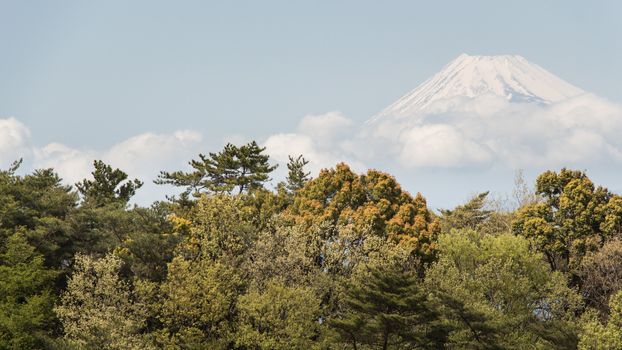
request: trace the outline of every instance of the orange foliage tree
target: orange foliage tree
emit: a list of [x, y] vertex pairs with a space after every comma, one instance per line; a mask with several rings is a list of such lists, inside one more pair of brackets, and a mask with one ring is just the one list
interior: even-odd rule
[[310, 181], [298, 192], [293, 204], [288, 210], [288, 214], [294, 219], [296, 223], [310, 226], [316, 224], [326, 223], [334, 225], [352, 225], [356, 228], [370, 232], [398, 244], [409, 245], [422, 261], [429, 261], [434, 255], [436, 238], [440, 230], [439, 220], [427, 207], [425, 198], [419, 193], [414, 197], [400, 187], [395, 178], [388, 174], [375, 170], [369, 170], [364, 174], [356, 174], [345, 163], [340, 163], [335, 168], [322, 170], [317, 178]]

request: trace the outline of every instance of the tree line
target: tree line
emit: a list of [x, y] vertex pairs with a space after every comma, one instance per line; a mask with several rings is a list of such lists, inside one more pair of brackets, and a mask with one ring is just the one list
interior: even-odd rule
[[287, 179], [267, 189], [274, 166], [256, 141], [240, 146], [228, 144], [222, 150], [190, 160], [190, 171], [161, 172], [156, 183], [178, 186], [180, 194], [146, 207], [128, 204], [144, 183], [103, 162], [95, 160], [91, 177], [69, 187], [51, 168], [19, 175], [20, 161], [0, 172], [0, 349], [510, 349], [622, 349], [622, 196], [594, 184], [584, 172], [567, 169], [543, 172], [531, 188], [519, 177], [513, 206], [482, 192], [456, 208], [432, 211], [421, 194], [410, 195], [389, 174], [373, 169], [359, 175], [342, 162], [311, 179], [304, 156], [290, 156]]

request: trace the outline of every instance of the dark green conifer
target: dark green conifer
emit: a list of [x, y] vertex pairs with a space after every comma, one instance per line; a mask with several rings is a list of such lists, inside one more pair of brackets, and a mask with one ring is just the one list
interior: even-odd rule
[[286, 179], [286, 187], [288, 191], [292, 192], [296, 192], [302, 188], [310, 179], [310, 172], [305, 172], [305, 166], [310, 162], [301, 155], [295, 158], [289, 155], [289, 161], [287, 165], [288, 171], [288, 175]]
[[0, 253], [0, 349], [41, 349], [51, 338], [54, 326], [54, 315], [52, 309], [54, 302], [53, 288], [55, 279], [57, 275], [53, 270], [46, 269], [44, 265], [43, 256], [36, 252], [35, 248], [27, 243], [26, 237], [19, 231], [8, 238], [5, 245]]
[[435, 349], [444, 342], [447, 332], [437, 323], [438, 315], [430, 306], [426, 295], [414, 274], [386, 269], [374, 269], [368, 278], [359, 285], [351, 287], [346, 293], [345, 305], [346, 309], [345, 314], [340, 318], [331, 321], [332, 326], [336, 329], [344, 343], [349, 343], [356, 349], [363, 344], [384, 349], [403, 346], [410, 348], [424, 348]]
[[206, 156], [200, 153], [199, 160], [191, 160], [189, 164], [194, 170], [190, 172], [177, 171], [173, 172], [162, 171], [155, 183], [160, 184], [169, 184], [181, 187], [186, 187], [185, 193], [191, 193], [197, 195], [203, 192], [230, 193], [237, 189], [238, 194], [263, 187], [264, 183], [270, 180], [269, 174], [277, 167], [269, 164], [269, 156], [263, 153], [266, 147], [260, 147], [253, 141], [245, 145], [238, 147], [228, 143], [221, 152], [215, 153], [210, 153]]
[[76, 184], [77, 189], [83, 197], [85, 202], [97, 206], [101, 206], [112, 203], [118, 203], [127, 204], [131, 198], [143, 184], [140, 180], [136, 179], [122, 183], [129, 177], [126, 173], [119, 169], [114, 169], [109, 165], [100, 160], [94, 160], [93, 180], [86, 179], [81, 182]]

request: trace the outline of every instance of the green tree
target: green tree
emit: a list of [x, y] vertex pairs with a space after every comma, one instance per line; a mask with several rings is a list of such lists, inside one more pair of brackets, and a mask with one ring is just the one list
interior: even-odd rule
[[132, 285], [120, 277], [120, 273], [122, 266], [122, 260], [111, 253], [100, 259], [93, 259], [89, 256], [78, 254], [75, 258], [74, 272], [68, 282], [66, 291], [62, 294], [60, 302], [55, 311], [62, 323], [64, 331], [64, 339], [67, 345], [82, 349], [116, 349], [120, 350], [135, 349], [147, 349], [151, 347], [149, 343], [141, 332], [146, 325], [148, 308], [142, 300], [140, 295]]
[[183, 230], [176, 230], [173, 218], [173, 213], [163, 203], [154, 203], [150, 208], [137, 207], [124, 214], [129, 219], [124, 223], [125, 227], [122, 240], [114, 245], [114, 252], [124, 260], [133, 277], [145, 280], [160, 282], [165, 279], [167, 271], [167, 264], [171, 262], [174, 256], [174, 249], [183, 238], [184, 234]]
[[447, 322], [445, 326], [449, 333], [448, 339], [444, 347], [450, 349], [469, 349], [496, 350], [505, 349], [500, 344], [503, 331], [495, 321], [486, 312], [473, 307], [466, 302], [458, 298], [439, 290], [434, 290], [435, 305]]
[[286, 180], [286, 187], [288, 191], [294, 193], [300, 190], [310, 179], [310, 172], [305, 172], [305, 166], [310, 162], [300, 155], [294, 159], [292, 156], [289, 156], [289, 161], [287, 165], [288, 170], [288, 174]]
[[233, 338], [236, 312], [236, 302], [239, 295], [243, 292], [244, 282], [238, 271], [227, 265], [218, 261], [210, 260], [204, 257], [192, 260], [188, 260], [178, 256], [169, 264], [167, 280], [161, 286], [162, 296], [160, 312], [160, 318], [164, 327], [159, 337], [162, 347], [169, 347], [175, 349], [229, 349], [234, 342]]
[[289, 287], [280, 282], [272, 281], [267, 284], [265, 290], [252, 290], [240, 297], [238, 302], [239, 314], [236, 337], [236, 345], [252, 349], [311, 349], [320, 344], [321, 330], [322, 326], [319, 322], [320, 312], [320, 301], [311, 288], [305, 287]]
[[237, 267], [244, 258], [244, 254], [253, 243], [257, 233], [257, 229], [253, 224], [253, 219], [250, 214], [255, 214], [246, 210], [245, 203], [241, 197], [220, 194], [216, 195], [204, 195], [198, 202], [195, 210], [189, 218], [189, 230], [188, 235], [177, 251], [186, 258], [204, 257], [210, 260], [226, 259], [230, 263]]
[[28, 244], [25, 237], [22, 233], [17, 233], [9, 237], [0, 254], [0, 349], [43, 349], [53, 334], [55, 319], [52, 310], [54, 303], [53, 287], [56, 275], [54, 271], [45, 268], [42, 255], [38, 254], [33, 247]]
[[169, 184], [181, 187], [186, 187], [186, 193], [197, 195], [204, 192], [232, 192], [237, 188], [238, 193], [262, 188], [264, 183], [270, 180], [269, 174], [277, 167], [269, 165], [269, 156], [264, 154], [265, 147], [261, 147], [254, 141], [239, 147], [228, 143], [221, 152], [215, 153], [210, 153], [206, 156], [199, 153], [199, 160], [191, 160], [189, 164], [194, 170], [190, 172], [181, 171], [169, 172], [162, 171], [155, 183], [160, 184]]
[[[171, 212], [167, 206], [157, 202], [150, 208], [128, 207], [128, 202], [142, 184], [139, 180], [127, 181], [127, 174], [100, 161], [95, 161], [95, 169], [92, 174], [94, 179], [81, 181], [77, 186], [84, 199], [83, 204], [69, 213], [64, 219], [63, 228], [70, 237], [72, 252], [100, 257], [113, 250], [117, 249], [120, 256], [123, 256], [133, 269], [141, 278], [162, 279], [166, 265], [172, 258], [172, 246], [177, 242], [177, 238], [170, 236], [171, 226], [166, 218]], [[149, 270], [149, 275], [143, 274]], [[144, 245], [151, 245], [147, 249]]]
[[441, 223], [443, 232], [450, 232], [451, 229], [471, 229], [475, 230], [479, 228], [488, 220], [489, 220], [493, 210], [484, 209], [489, 192], [484, 192], [473, 196], [468, 202], [463, 205], [458, 206], [452, 210], [444, 209], [440, 210], [441, 214]]
[[421, 287], [415, 274], [385, 269], [373, 269], [367, 278], [352, 286], [346, 290], [345, 307], [342, 317], [331, 320], [331, 325], [338, 333], [342, 342], [351, 345], [355, 349], [362, 345], [377, 346], [384, 350], [391, 348], [413, 348], [436, 349], [442, 346], [445, 340], [445, 330], [436, 323], [438, 315], [431, 307], [425, 292]]
[[476, 230], [483, 233], [497, 234], [503, 232], [509, 232], [511, 229], [512, 212], [502, 207], [500, 200], [493, 200], [488, 197], [489, 192], [484, 192], [474, 196], [465, 203], [451, 210], [441, 209], [441, 215], [440, 219], [442, 232], [449, 233], [453, 229], [469, 229]]
[[[405, 246], [412, 247], [413, 254], [425, 262], [431, 261], [434, 256], [435, 239], [441, 229], [438, 220], [428, 208], [425, 199], [419, 193], [414, 197], [402, 189], [392, 176], [375, 170], [370, 170], [365, 174], [359, 175], [351, 171], [347, 165], [342, 163], [337, 165], [334, 169], [323, 169], [318, 177], [308, 182], [297, 194], [294, 202], [288, 209], [287, 213], [293, 221], [310, 227], [314, 225], [327, 224], [335, 226], [352, 224], [354, 228]], [[323, 239], [331, 240], [331, 236]]]
[[162, 346], [183, 349], [227, 348], [234, 344], [233, 334], [237, 312], [236, 302], [239, 296], [244, 293], [247, 284], [242, 274], [242, 265], [247, 251], [255, 239], [256, 230], [244, 209], [244, 203], [239, 196], [220, 195], [202, 195], [192, 213], [185, 220], [187, 235], [177, 248], [177, 253], [168, 267], [167, 277], [161, 286], [162, 296], [160, 315], [164, 327], [159, 336]]
[[64, 225], [65, 218], [74, 210], [78, 199], [77, 195], [69, 186], [63, 185], [57, 174], [51, 169], [40, 169], [24, 176], [16, 175], [15, 172], [21, 163], [16, 161], [10, 170], [0, 172], [0, 242], [23, 228], [28, 242], [35, 247], [38, 252], [44, 255], [46, 267], [60, 268], [67, 259], [71, 257], [73, 243], [69, 233]]
[[278, 186], [276, 193], [265, 189], [258, 189], [248, 193], [244, 193], [238, 196], [245, 215], [258, 231], [269, 230], [273, 230], [276, 221], [275, 218], [281, 215], [284, 211], [292, 202], [292, 197], [290, 193], [285, 193], [282, 186]]
[[73, 211], [65, 219], [63, 226], [70, 238], [72, 252], [101, 257], [118, 247], [124, 244], [134, 232], [140, 230], [143, 223], [138, 216], [136, 211], [127, 209], [117, 203], [99, 207], [88, 205], [84, 205]]
[[583, 324], [579, 343], [579, 350], [613, 350], [622, 349], [622, 290], [611, 297], [610, 304], [611, 313], [607, 322], [601, 323], [598, 319], [596, 312], [589, 312], [584, 315], [581, 323]]
[[139, 188], [144, 184], [137, 179], [125, 182], [129, 176], [120, 169], [114, 169], [109, 165], [100, 160], [94, 160], [94, 171], [92, 172], [93, 180], [84, 179], [82, 182], [76, 184], [77, 189], [83, 197], [85, 203], [91, 204], [95, 206], [101, 206], [113, 203], [119, 203], [126, 205]]
[[494, 347], [517, 349], [571, 349], [576, 347], [576, 338], [571, 320], [575, 312], [580, 310], [581, 300], [575, 291], [567, 286], [567, 279], [562, 273], [551, 271], [541, 254], [531, 250], [528, 242], [525, 238], [507, 233], [496, 235], [488, 235], [466, 230], [440, 235], [438, 243], [438, 260], [426, 271], [425, 284], [440, 306], [441, 312], [452, 329], [450, 336], [449, 348], [485, 349]]
[[536, 194], [542, 197], [542, 201], [526, 205], [519, 210], [513, 225], [513, 232], [528, 238], [545, 256], [552, 269], [572, 273], [576, 276], [582, 259], [587, 252], [598, 250], [604, 242], [606, 237], [611, 236], [620, 221], [622, 211], [616, 210], [611, 206], [618, 201], [608, 190], [602, 187], [595, 187], [584, 172], [562, 169], [559, 173], [548, 171], [538, 177], [536, 183]]

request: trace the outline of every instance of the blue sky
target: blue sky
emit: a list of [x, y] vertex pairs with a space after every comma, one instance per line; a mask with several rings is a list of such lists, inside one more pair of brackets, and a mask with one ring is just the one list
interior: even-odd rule
[[303, 3], [291, 1], [175, 1], [0, 1], [0, 118], [14, 117], [29, 129], [29, 142], [40, 147], [56, 141], [72, 148], [100, 152], [143, 132], [170, 133], [179, 129], [199, 132], [206, 147], [222, 144], [223, 140], [264, 139], [272, 134], [295, 129], [303, 115], [340, 111], [353, 121], [362, 122], [417, 85], [461, 53], [480, 54], [520, 54], [575, 85], [617, 103], [622, 103], [622, 1], [385, 1], [316, 1]]
[[350, 1], [300, 2], [285, 1], [237, 2], [179, 1], [18, 1], [1, 4], [0, 19], [0, 114], [19, 118], [30, 127], [37, 142], [63, 141], [78, 146], [102, 147], [145, 130], [165, 132], [177, 128], [194, 128], [212, 138], [228, 134], [264, 134], [294, 126], [301, 115], [338, 110], [353, 118], [365, 120], [408, 90], [413, 88], [460, 53], [484, 54], [519, 53], [581, 88], [622, 103], [622, 3], [618, 1], [600, 2], [564, 1], [406, 1], [402, 2]]

